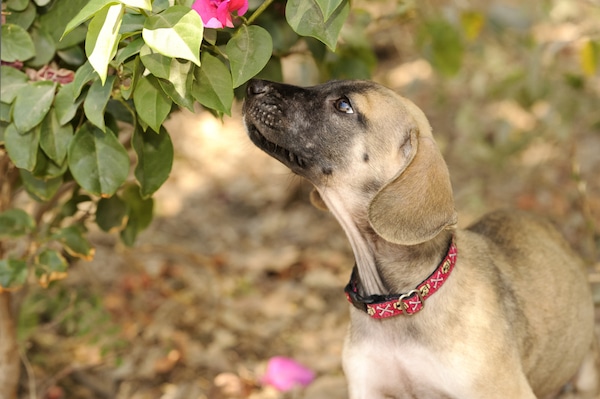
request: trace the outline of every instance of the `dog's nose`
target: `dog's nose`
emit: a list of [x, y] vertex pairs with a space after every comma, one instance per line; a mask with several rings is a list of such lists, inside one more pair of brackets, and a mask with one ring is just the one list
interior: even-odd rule
[[247, 86], [247, 96], [250, 97], [259, 95], [267, 93], [269, 90], [269, 86], [266, 81], [258, 79], [253, 79], [251, 80], [250, 80]]

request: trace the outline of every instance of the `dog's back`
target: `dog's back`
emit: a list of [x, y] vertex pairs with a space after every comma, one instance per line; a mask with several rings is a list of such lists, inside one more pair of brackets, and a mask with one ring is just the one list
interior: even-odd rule
[[[556, 393], [554, 385], [544, 371], [547, 367], [539, 367], [541, 361], [547, 366], [556, 363], [556, 369], [564, 370], [565, 379], [572, 377], [582, 364], [574, 361], [570, 365], [568, 359], [579, 359], [592, 352], [590, 345], [594, 340], [594, 310], [590, 287], [583, 262], [571, 249], [569, 245], [549, 222], [525, 212], [511, 210], [491, 212], [466, 230], [482, 235], [487, 242], [492, 257], [502, 280], [512, 281], [512, 290], [505, 295], [514, 295], [513, 309], [515, 325], [520, 325], [528, 331], [520, 341], [523, 368], [537, 396], [543, 398]], [[594, 391], [598, 376], [590, 369], [590, 377], [581, 376], [580, 381], [574, 381], [580, 391]], [[557, 309], [569, 309], [561, 312]]]

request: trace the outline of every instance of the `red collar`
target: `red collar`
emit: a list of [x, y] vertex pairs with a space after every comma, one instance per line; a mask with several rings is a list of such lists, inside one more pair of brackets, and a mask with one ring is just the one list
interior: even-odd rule
[[361, 296], [358, 292], [359, 281], [358, 276], [358, 270], [356, 266], [354, 267], [350, 281], [345, 288], [345, 292], [348, 300], [357, 308], [367, 313], [373, 318], [378, 319], [386, 318], [402, 314], [407, 315], [411, 315], [416, 313], [423, 309], [425, 305], [425, 299], [434, 294], [441, 287], [451, 274], [457, 259], [457, 249], [453, 238], [446, 256], [432, 274], [415, 288], [407, 293], [400, 294]]

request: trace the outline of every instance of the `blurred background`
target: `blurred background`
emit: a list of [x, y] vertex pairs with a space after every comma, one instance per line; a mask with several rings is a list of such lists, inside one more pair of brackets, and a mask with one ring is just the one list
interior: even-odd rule
[[[69, 278], [46, 291], [30, 292], [22, 311], [18, 335], [28, 350], [21, 397], [66, 398], [201, 398], [284, 398], [339, 399], [348, 397], [341, 368], [341, 351], [348, 320], [348, 306], [342, 293], [354, 261], [344, 234], [331, 215], [314, 209], [308, 202], [309, 184], [254, 147], [244, 134], [238, 102], [232, 116], [219, 119], [201, 109], [177, 113], [166, 125], [175, 145], [176, 158], [170, 178], [155, 196], [157, 216], [132, 249], [122, 246], [114, 236], [92, 231], [97, 256], [92, 262], [80, 262], [70, 269]], [[300, 39], [277, 25], [268, 26], [268, 13], [264, 16], [283, 67], [281, 74], [263, 71], [265, 77], [305, 86], [339, 78], [373, 79], [398, 91], [424, 109], [449, 166], [461, 225], [466, 226], [487, 211], [503, 207], [521, 208], [549, 217], [587, 263], [598, 304], [600, 296], [600, 2], [596, 0], [492, 1], [428, 1], [356, 0], [343, 30], [336, 54], [324, 52], [316, 62], [313, 41]], [[317, 373], [315, 381], [306, 388], [283, 393], [260, 383], [268, 361], [273, 356], [289, 356]], [[285, 2], [275, 2], [269, 12], [282, 12]]]

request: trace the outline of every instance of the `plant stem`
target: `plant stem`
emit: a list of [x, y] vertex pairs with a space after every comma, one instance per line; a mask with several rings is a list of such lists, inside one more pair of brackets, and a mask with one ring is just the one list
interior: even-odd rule
[[275, 0], [265, 0], [254, 12], [247, 20], [246, 23], [247, 25], [251, 25], [269, 6]]

